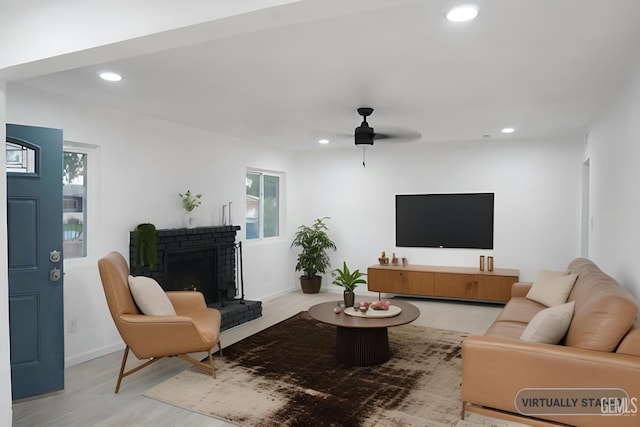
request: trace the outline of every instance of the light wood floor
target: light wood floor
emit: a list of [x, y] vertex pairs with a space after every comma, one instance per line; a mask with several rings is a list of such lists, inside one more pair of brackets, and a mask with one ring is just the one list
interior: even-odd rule
[[[211, 427], [232, 426], [227, 423], [156, 401], [142, 396], [144, 391], [192, 365], [178, 358], [166, 359], [124, 379], [120, 392], [116, 396], [114, 388], [123, 352], [119, 351], [66, 369], [65, 376], [65, 390], [60, 393], [18, 401], [13, 404], [13, 427], [61, 426], [67, 427], [106, 426], [113, 427], [128, 426], [171, 427], [182, 426], [195, 427], [204, 426]], [[501, 310], [502, 306], [473, 303], [437, 301], [424, 299], [409, 299], [421, 310], [421, 316], [412, 324], [481, 334], [490, 326]], [[223, 348], [257, 332], [307, 309], [317, 303], [342, 299], [340, 293], [324, 292], [312, 295], [294, 292], [263, 303], [263, 316], [259, 319], [223, 332], [221, 338]], [[134, 366], [136, 359], [130, 356], [129, 366]]]

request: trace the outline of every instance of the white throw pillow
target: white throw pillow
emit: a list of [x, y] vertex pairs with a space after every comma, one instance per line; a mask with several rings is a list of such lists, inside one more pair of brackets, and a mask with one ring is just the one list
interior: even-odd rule
[[129, 276], [128, 279], [130, 290], [136, 304], [143, 314], [147, 315], [170, 316], [176, 316], [175, 310], [169, 299], [164, 291], [154, 279], [144, 276]]
[[577, 274], [566, 274], [569, 272], [555, 272], [547, 270], [541, 270], [528, 293], [526, 297], [530, 299], [550, 307], [557, 305], [566, 303], [569, 295], [577, 278]]
[[526, 327], [521, 336], [520, 339], [524, 341], [538, 342], [552, 344], [558, 344], [566, 334], [571, 322], [574, 313], [575, 301], [572, 302], [554, 306], [543, 310], [536, 314]]

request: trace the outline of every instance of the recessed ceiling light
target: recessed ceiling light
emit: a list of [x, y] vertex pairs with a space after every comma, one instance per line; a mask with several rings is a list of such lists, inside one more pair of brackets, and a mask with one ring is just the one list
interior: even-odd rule
[[331, 142], [327, 139], [321, 139], [317, 141], [319, 142], [317, 143], [322, 144], [328, 144]]
[[515, 130], [514, 128], [510, 127], [506, 127], [501, 130], [502, 133], [506, 133], [509, 134], [514, 132]]
[[122, 77], [118, 74], [113, 72], [103, 72], [98, 75], [104, 80], [114, 82], [121, 81]]
[[450, 21], [455, 22], [464, 22], [472, 20], [476, 18], [478, 14], [478, 10], [476, 6], [472, 5], [462, 5], [452, 9], [446, 14], [446, 18]]

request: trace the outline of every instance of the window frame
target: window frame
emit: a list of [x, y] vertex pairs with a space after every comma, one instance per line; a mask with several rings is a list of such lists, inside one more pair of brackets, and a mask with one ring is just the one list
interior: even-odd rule
[[[251, 238], [247, 237], [247, 231], [246, 183], [245, 186], [245, 202], [244, 206], [245, 212], [244, 218], [245, 232], [245, 238], [247, 242], [255, 243], [256, 242], [265, 242], [277, 240], [283, 238], [283, 232], [284, 218], [283, 214], [284, 210], [284, 194], [285, 174], [284, 172], [247, 167], [244, 175], [246, 180], [248, 174], [256, 174], [260, 176], [259, 216], [258, 238]], [[274, 177], [278, 178], [278, 213], [277, 211], [278, 220], [277, 224], [278, 232], [277, 236], [264, 237], [264, 176]]]
[[96, 202], [99, 156], [98, 145], [69, 141], [65, 140], [63, 143], [63, 152], [72, 152], [81, 153], [86, 155], [86, 166], [85, 177], [86, 181], [85, 188], [85, 222], [83, 225], [83, 230], [85, 242], [85, 255], [80, 257], [68, 258], [64, 258], [65, 263], [82, 263], [91, 262], [93, 255], [93, 248], [95, 247], [96, 235], [95, 230], [98, 223], [98, 211]]

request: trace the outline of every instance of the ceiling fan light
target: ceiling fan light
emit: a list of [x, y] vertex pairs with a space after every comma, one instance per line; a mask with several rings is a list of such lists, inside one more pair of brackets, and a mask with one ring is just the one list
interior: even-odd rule
[[476, 18], [478, 14], [478, 8], [473, 5], [462, 5], [454, 8], [449, 11], [446, 15], [447, 19], [452, 22], [466, 22], [472, 20]]
[[375, 136], [374, 129], [368, 125], [367, 121], [363, 121], [363, 122], [360, 126], [356, 128], [354, 133], [355, 139], [355, 145], [361, 145], [365, 144], [368, 145], [373, 145]]

